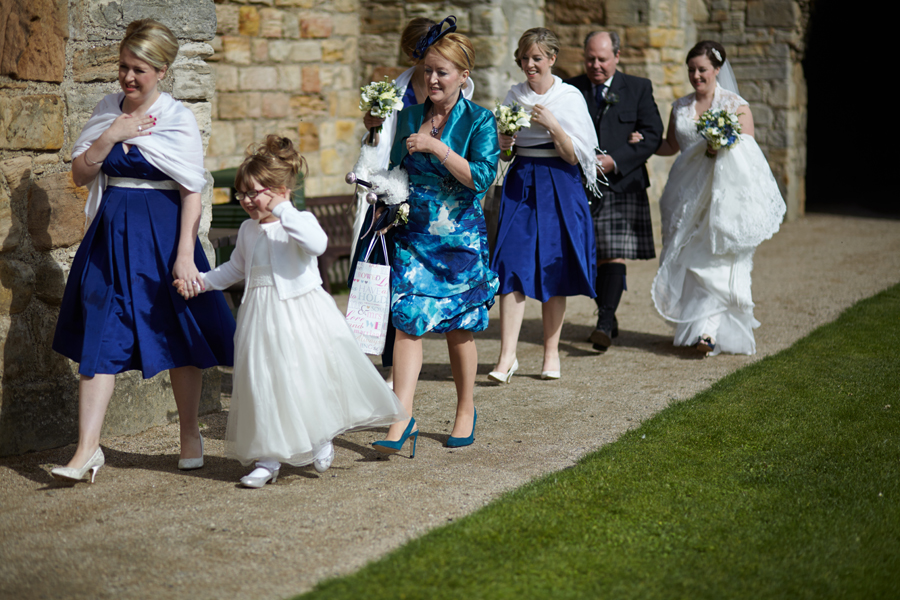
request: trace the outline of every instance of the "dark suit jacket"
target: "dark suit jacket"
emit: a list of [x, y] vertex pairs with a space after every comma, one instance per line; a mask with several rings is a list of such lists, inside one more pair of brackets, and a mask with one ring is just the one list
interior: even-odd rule
[[[582, 91], [594, 122], [600, 148], [608, 153], [616, 162], [618, 173], [608, 174], [611, 191], [618, 193], [640, 192], [649, 187], [650, 183], [645, 164], [647, 160], [660, 146], [664, 129], [652, 92], [652, 84], [648, 79], [631, 76], [616, 70], [608, 96], [615, 94], [619, 99], [617, 103], [609, 104], [604, 114], [600, 115], [594, 99], [591, 82], [585, 74], [565, 81]], [[628, 144], [628, 138], [633, 131], [639, 131], [645, 139], [637, 144]]]

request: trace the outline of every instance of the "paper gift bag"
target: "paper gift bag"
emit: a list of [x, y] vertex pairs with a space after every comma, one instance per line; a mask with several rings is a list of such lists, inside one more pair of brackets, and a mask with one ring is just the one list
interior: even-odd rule
[[368, 263], [375, 241], [380, 238], [385, 257], [387, 257], [386, 245], [382, 234], [375, 234], [366, 253], [365, 258], [358, 263], [353, 280], [347, 308], [346, 319], [361, 348], [366, 354], [379, 355], [383, 352], [386, 338], [391, 297], [390, 290], [390, 266]]

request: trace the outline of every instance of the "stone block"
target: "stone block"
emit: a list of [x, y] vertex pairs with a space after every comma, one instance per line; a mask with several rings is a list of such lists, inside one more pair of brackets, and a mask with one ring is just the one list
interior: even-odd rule
[[[194, 0], [189, 3], [177, 4], [171, 0], [127, 0], [104, 5], [98, 4], [97, 8], [110, 17], [119, 17], [107, 22], [107, 26], [115, 26], [118, 30], [110, 29], [108, 34], [111, 39], [121, 39], [124, 30], [130, 22], [138, 19], [151, 18], [159, 21], [166, 25], [179, 40], [209, 41], [215, 37], [216, 29], [216, 16], [215, 3], [210, 0]], [[115, 14], [119, 9], [121, 17]]]
[[358, 90], [357, 81], [354, 71], [349, 65], [324, 65], [318, 68], [322, 89], [336, 90], [339, 89], [351, 89]]
[[66, 60], [65, 47], [68, 36], [68, 18], [67, 3], [53, 0], [5, 0], [0, 12], [0, 46], [0, 75], [8, 75], [19, 80], [45, 81], [58, 83], [63, 81]]
[[299, 151], [303, 154], [311, 152], [317, 152], [320, 148], [320, 138], [319, 133], [315, 124], [307, 121], [301, 121], [298, 126], [299, 144]]
[[207, 61], [216, 62], [220, 61], [224, 55], [224, 49], [221, 36], [218, 36], [209, 42], [215, 53], [207, 59]]
[[781, 0], [747, 0], [746, 22], [748, 26], [763, 27], [774, 27], [791, 28], [799, 27], [801, 12], [797, 2]]
[[239, 90], [238, 68], [232, 65], [226, 64], [219, 64], [214, 67], [216, 82], [216, 90], [219, 92], [231, 92]]
[[304, 93], [320, 93], [322, 89], [319, 67], [314, 65], [310, 65], [302, 68], [301, 83], [301, 88]]
[[235, 131], [235, 124], [227, 121], [216, 120], [212, 122], [210, 139], [207, 154], [207, 156], [217, 156], [219, 157], [234, 154], [237, 150]]
[[565, 24], [595, 24], [604, 23], [604, 3], [593, 0], [559, 0], [554, 3], [553, 13], [553, 18], [556, 23]]
[[744, 63], [735, 60], [732, 65], [736, 77], [739, 81], [748, 80], [784, 80], [788, 78], [789, 72], [789, 66], [787, 62]]
[[302, 117], [324, 116], [328, 115], [328, 106], [320, 95], [298, 95], [291, 98], [291, 112], [294, 117]]
[[277, 72], [278, 88], [279, 90], [296, 92], [302, 90], [302, 71], [300, 65], [285, 65], [276, 67]]
[[273, 41], [269, 45], [269, 57], [274, 62], [317, 62], [322, 60], [323, 53], [322, 46], [319, 42], [313, 41]]
[[260, 17], [259, 12], [254, 6], [241, 6], [239, 9], [239, 34], [252, 37], [259, 35], [260, 23]]
[[362, 115], [359, 109], [359, 92], [349, 91], [339, 91], [332, 94], [334, 98], [335, 104], [332, 114], [338, 117], [347, 117], [355, 119], [359, 119]]
[[358, 12], [360, 9], [360, 0], [332, 0], [331, 4], [334, 9], [335, 10], [342, 13], [347, 13]]
[[[30, 302], [34, 292], [35, 276], [33, 269], [27, 263], [14, 259], [0, 258], [0, 315], [13, 315], [23, 312]], [[7, 355], [5, 362], [9, 362]]]
[[0, 95], [0, 150], [57, 150], [62, 148], [64, 140], [64, 118], [65, 108], [60, 97], [46, 94], [13, 97]]
[[328, 148], [320, 151], [321, 173], [328, 175], [336, 175], [340, 173], [345, 173], [352, 167], [352, 163], [348, 169], [348, 159], [343, 158], [337, 150], [332, 148]]
[[471, 40], [475, 49], [475, 58], [476, 66], [480, 68], [491, 67], [498, 67], [507, 64], [511, 61], [508, 45], [504, 38], [500, 37], [486, 36], [473, 36]]
[[[665, 84], [678, 84], [682, 82], [685, 76], [685, 69], [680, 65], [663, 65], [663, 75], [662, 82]], [[628, 72], [634, 75], [633, 69]]]
[[357, 144], [362, 134], [361, 127], [361, 122], [359, 119], [355, 120], [346, 120], [340, 119], [335, 122], [335, 137], [336, 141], [351, 144]]
[[760, 127], [766, 127], [773, 124], [773, 112], [771, 108], [765, 105], [755, 105], [752, 109], [754, 124]]
[[328, 63], [335, 63], [354, 64], [357, 60], [358, 53], [357, 48], [357, 40], [354, 38], [345, 38], [341, 39], [326, 39], [322, 41], [322, 61]]
[[231, 64], [243, 65], [247, 65], [251, 63], [251, 55], [250, 42], [249, 38], [238, 36], [223, 36], [222, 39], [224, 59]]
[[48, 257], [38, 265], [35, 272], [35, 278], [34, 295], [43, 302], [51, 306], [57, 307], [61, 304], [69, 271], [69, 266], [68, 262], [58, 262], [51, 257]]
[[361, 29], [359, 20], [356, 15], [346, 14], [338, 14], [331, 17], [333, 25], [332, 35], [339, 36], [347, 36], [358, 37]]
[[76, 82], [92, 82], [96, 81], [109, 82], [117, 81], [119, 55], [117, 46], [101, 46], [75, 51], [73, 58], [73, 77]]
[[312, 8], [315, 4], [315, 0], [275, 0], [275, 6], [284, 7], [296, 7], [301, 8], [308, 9]]
[[6, 181], [11, 194], [10, 200], [13, 212], [16, 206], [22, 206], [27, 203], [27, 192], [31, 184], [32, 168], [32, 160], [30, 156], [20, 156], [15, 158], [10, 159], [0, 162], [0, 169]]
[[[791, 106], [792, 102], [791, 86], [789, 82], [775, 80], [770, 82], [770, 86], [768, 96], [768, 101], [771, 106], [778, 108], [787, 108]], [[741, 92], [743, 95], [744, 87], [741, 84]]]
[[240, 14], [238, 6], [230, 4], [216, 4], [215, 8], [217, 23], [217, 35], [240, 35]]
[[173, 82], [172, 94], [174, 98], [185, 100], [201, 100], [214, 97], [216, 87], [216, 81], [212, 68], [201, 59], [197, 58], [180, 58], [172, 65], [171, 74]]
[[10, 198], [1, 185], [0, 188], [0, 252], [8, 252], [16, 249], [22, 241], [22, 229], [17, 217], [11, 208]]
[[231, 93], [218, 95], [217, 104], [219, 119], [227, 120], [231, 120], [251, 118], [257, 118], [261, 116], [260, 107], [260, 93], [244, 92], [246, 93]]
[[300, 29], [301, 37], [305, 39], [323, 39], [331, 37], [333, 31], [334, 25], [330, 16], [326, 15], [320, 16], [312, 16], [300, 19]]
[[[237, 153], [242, 154], [251, 145], [257, 142], [255, 138], [255, 133], [252, 122], [248, 121], [239, 121], [234, 124], [234, 130], [236, 149]], [[241, 161], [238, 161], [232, 166], [236, 166]]]
[[288, 116], [290, 107], [290, 98], [288, 94], [282, 93], [262, 93], [262, 106], [261, 108], [262, 116], [266, 118], [283, 118]]
[[386, 64], [395, 64], [398, 56], [399, 39], [399, 35], [391, 36], [380, 36], [368, 35], [367, 33], [360, 36], [359, 41], [365, 51], [361, 57], [362, 63], [367, 64], [383, 65]]
[[28, 198], [27, 226], [34, 248], [43, 251], [69, 247], [80, 242], [83, 236], [85, 219], [84, 212], [88, 191], [86, 187], [75, 187], [70, 171], [44, 177], [34, 182], [29, 189]]
[[404, 17], [403, 7], [399, 5], [382, 4], [373, 2], [365, 4], [360, 13], [360, 26], [362, 30], [371, 35], [375, 35], [389, 33], [400, 33], [407, 21]]
[[382, 81], [386, 78], [394, 82], [402, 73], [406, 71], [406, 67], [400, 66], [393, 67], [385, 66], [379, 66], [372, 70], [371, 81]]
[[622, 42], [623, 46], [629, 46], [635, 48], [646, 48], [649, 44], [649, 31], [647, 27], [640, 26], [636, 27], [627, 27]]
[[764, 102], [764, 89], [758, 82], [740, 82], [739, 84], [741, 96], [751, 103], [760, 102]]
[[288, 12], [283, 14], [282, 26], [283, 34], [283, 38], [292, 39], [300, 39], [299, 15]]
[[179, 49], [179, 57], [187, 59], [192, 59], [197, 58], [206, 60], [213, 56], [215, 52], [214, 48], [211, 44], [204, 42], [184, 42]]
[[259, 11], [260, 21], [260, 35], [266, 38], [279, 38], [283, 37], [283, 12], [273, 8], [264, 8]]
[[262, 38], [255, 38], [251, 40], [251, 60], [257, 63], [266, 62], [268, 57], [269, 52], [268, 48], [269, 40]]
[[255, 66], [253, 67], [239, 69], [239, 86], [242, 91], [261, 90], [278, 90], [280, 86], [278, 69], [275, 67]]
[[205, 152], [208, 145], [211, 131], [212, 115], [212, 106], [210, 102], [202, 102], [182, 102], [182, 104], [194, 114], [201, 136], [201, 142]]

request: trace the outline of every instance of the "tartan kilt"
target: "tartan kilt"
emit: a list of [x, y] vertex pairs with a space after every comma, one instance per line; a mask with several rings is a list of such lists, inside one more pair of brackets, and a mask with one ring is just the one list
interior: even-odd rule
[[656, 257], [648, 196], [646, 191], [626, 193], [618, 193], [602, 188], [603, 197], [599, 199], [593, 198], [591, 204], [591, 213], [595, 234], [597, 260], [617, 258], [630, 259], [652, 259]]

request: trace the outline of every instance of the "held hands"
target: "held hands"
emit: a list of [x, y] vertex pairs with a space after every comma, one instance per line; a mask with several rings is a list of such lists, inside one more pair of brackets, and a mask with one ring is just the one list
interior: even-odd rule
[[173, 279], [173, 284], [180, 295], [181, 295], [187, 300], [195, 297], [205, 290], [205, 286], [202, 277], [195, 265], [192, 257], [186, 257], [178, 256], [172, 271]]
[[640, 142], [644, 139], [643, 135], [639, 132], [635, 131], [630, 134], [628, 141], [629, 144], [636, 144]]

